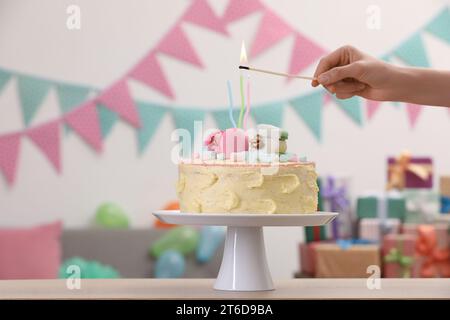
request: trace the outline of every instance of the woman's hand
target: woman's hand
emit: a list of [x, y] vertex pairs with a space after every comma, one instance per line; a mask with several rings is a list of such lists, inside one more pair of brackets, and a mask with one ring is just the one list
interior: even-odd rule
[[376, 100], [387, 100], [391, 99], [393, 87], [392, 79], [395, 67], [380, 60], [378, 60], [366, 54], [351, 46], [345, 46], [340, 48], [321, 59], [314, 75], [318, 79], [311, 82], [312, 86], [316, 87], [320, 84], [324, 86], [327, 90], [341, 99], [346, 99], [356, 95], [369, 99]]

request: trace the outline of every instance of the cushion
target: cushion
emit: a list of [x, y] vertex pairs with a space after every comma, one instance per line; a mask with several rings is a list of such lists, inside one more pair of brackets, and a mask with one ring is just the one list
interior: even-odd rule
[[46, 279], [57, 278], [58, 274], [58, 269], [61, 263], [61, 252], [60, 239], [62, 223], [59, 221], [50, 224], [29, 228], [9, 228], [0, 229], [0, 279]]

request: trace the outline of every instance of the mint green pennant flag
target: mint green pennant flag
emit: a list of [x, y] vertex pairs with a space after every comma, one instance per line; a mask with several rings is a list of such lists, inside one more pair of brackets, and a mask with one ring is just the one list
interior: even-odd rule
[[407, 64], [419, 67], [430, 67], [427, 56], [425, 47], [424, 46], [422, 38], [420, 34], [421, 33], [417, 33], [411, 37], [401, 44], [398, 48], [394, 50], [395, 55], [397, 56]]
[[[229, 114], [229, 110], [227, 109], [222, 109], [220, 110], [214, 111], [213, 110], [212, 115], [219, 129], [224, 130], [233, 127], [233, 125], [230, 119]], [[235, 121], [237, 124], [239, 118], [240, 110], [238, 109], [233, 109], [232, 113]]]
[[322, 111], [323, 105], [323, 92], [315, 92], [313, 93], [295, 98], [290, 101], [290, 105], [303, 120], [307, 126], [318, 140], [321, 140]]
[[166, 108], [159, 106], [147, 103], [137, 102], [137, 106], [142, 125], [137, 131], [137, 137], [139, 153], [143, 153], [148, 144], [155, 132], [158, 126], [161, 121], [167, 110]]
[[0, 94], [3, 88], [9, 80], [11, 78], [11, 74], [5, 71], [1, 70], [0, 71]]
[[382, 60], [389, 63], [390, 61], [391, 63], [391, 53], [390, 55], [389, 53], [384, 55], [381, 57], [381, 61]]
[[275, 103], [270, 103], [262, 105], [256, 106], [251, 109], [251, 113], [257, 124], [270, 124], [281, 128], [282, 126], [284, 110], [284, 102], [273, 102]]
[[61, 110], [64, 114], [70, 111], [75, 107], [79, 105], [85, 101], [88, 94], [89, 94], [90, 90], [89, 88], [85, 87], [66, 84], [57, 84], [56, 87], [59, 102]]
[[426, 26], [425, 30], [431, 33], [437, 37], [445, 41], [450, 44], [450, 11], [448, 7], [446, 7]]
[[106, 138], [109, 134], [111, 131], [113, 127], [119, 119], [118, 115], [117, 114], [101, 104], [97, 104], [97, 108], [99, 119], [102, 138]]
[[30, 123], [37, 112], [49, 90], [52, 84], [49, 81], [29, 76], [19, 75], [18, 78], [18, 90], [23, 116], [24, 122], [26, 126]]
[[182, 108], [172, 109], [172, 113], [176, 128], [180, 128], [185, 129], [189, 131], [191, 136], [191, 140], [194, 141], [195, 134], [203, 134], [200, 132], [194, 132], [194, 121], [204, 121], [205, 111], [197, 109]]
[[339, 99], [335, 98], [335, 100], [340, 108], [358, 125], [362, 125], [362, 117], [360, 103], [360, 98], [356, 96], [353, 97], [348, 99]]

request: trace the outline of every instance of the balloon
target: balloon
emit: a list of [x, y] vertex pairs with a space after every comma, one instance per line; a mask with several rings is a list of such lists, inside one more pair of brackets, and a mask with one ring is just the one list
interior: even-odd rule
[[79, 257], [74, 257], [64, 261], [60, 267], [59, 272], [59, 278], [67, 278], [72, 275], [68, 272], [70, 266], [77, 266], [80, 270], [80, 278], [87, 279], [94, 279], [98, 278], [103, 279], [107, 279], [120, 278], [120, 273], [114, 268], [112, 266], [106, 265], [94, 260], [87, 260], [83, 258]]
[[[175, 201], [168, 202], [163, 208], [163, 210], [178, 210], [180, 209], [179, 204], [179, 202], [175, 200]], [[154, 225], [155, 228], [171, 228], [177, 225], [174, 224], [171, 224], [160, 221], [162, 220], [156, 219]]]
[[185, 269], [185, 260], [182, 254], [177, 251], [173, 250], [168, 250], [161, 254], [161, 255], [156, 262], [154, 274], [155, 278], [177, 278], [181, 277], [184, 273]]
[[225, 228], [220, 226], [206, 226], [202, 228], [200, 235], [200, 240], [198, 248], [197, 246], [196, 256], [198, 261], [202, 263], [208, 262], [214, 255], [219, 246], [221, 245], [224, 240], [225, 236]]
[[97, 209], [95, 217], [95, 223], [100, 226], [107, 228], [128, 228], [129, 224], [128, 218], [126, 214], [121, 207], [113, 203], [104, 203]]
[[179, 227], [171, 228], [168, 232], [155, 242], [150, 248], [150, 254], [157, 258], [165, 251], [171, 249], [177, 251], [182, 254], [187, 254], [194, 251], [198, 245], [199, 239], [199, 232], [191, 227], [185, 226], [181, 226]]

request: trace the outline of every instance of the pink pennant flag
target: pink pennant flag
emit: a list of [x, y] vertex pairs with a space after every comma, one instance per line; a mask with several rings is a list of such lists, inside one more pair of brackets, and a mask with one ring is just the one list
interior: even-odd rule
[[254, 57], [260, 54], [274, 45], [293, 32], [292, 28], [271, 10], [266, 9], [261, 21], [250, 51], [251, 56]]
[[229, 3], [223, 17], [223, 21], [228, 24], [248, 15], [263, 9], [263, 6], [259, 0], [229, 0]]
[[71, 112], [67, 113], [65, 117], [65, 122], [73, 129], [89, 144], [97, 151], [100, 152], [102, 148], [101, 130], [99, 124], [99, 120], [96, 107], [96, 103], [93, 101], [88, 101], [87, 103]]
[[422, 106], [420, 105], [408, 103], [407, 102], [406, 106], [409, 120], [411, 127], [414, 127], [420, 114], [422, 110]]
[[4, 175], [8, 184], [11, 185], [14, 183], [16, 175], [18, 158], [19, 157], [20, 143], [21, 133], [14, 133], [0, 136], [0, 168]]
[[367, 112], [367, 117], [369, 120], [372, 119], [372, 118], [377, 111], [380, 106], [381, 102], [380, 101], [370, 100], [366, 100]]
[[126, 80], [123, 79], [113, 85], [105, 91], [98, 97], [97, 101], [106, 107], [117, 113], [123, 119], [128, 122], [135, 127], [138, 128], [142, 125], [141, 124], [137, 108], [131, 96], [127, 85]]
[[62, 172], [61, 171], [60, 150], [60, 121], [56, 120], [49, 123], [44, 124], [28, 130], [26, 134], [34, 143], [44, 154], [52, 164], [58, 173]]
[[162, 40], [159, 44], [156, 49], [157, 52], [166, 54], [172, 57], [200, 67], [203, 67], [202, 63], [196, 53], [195, 50], [179, 24], [176, 24]]
[[183, 20], [192, 23], [212, 30], [222, 34], [229, 35], [225, 27], [225, 24], [221, 18], [219, 18], [211, 8], [206, 0], [194, 0], [194, 1], [187, 11], [183, 17]]
[[[312, 63], [322, 56], [326, 52], [322, 48], [301, 34], [296, 32], [295, 39], [290, 61], [289, 72], [291, 74], [297, 74], [306, 68]], [[286, 78], [289, 80], [290, 78]]]
[[129, 76], [141, 82], [158, 91], [168, 97], [173, 99], [174, 95], [171, 88], [161, 67], [154, 53], [155, 52], [151, 52], [143, 59], [133, 68], [129, 74]]

